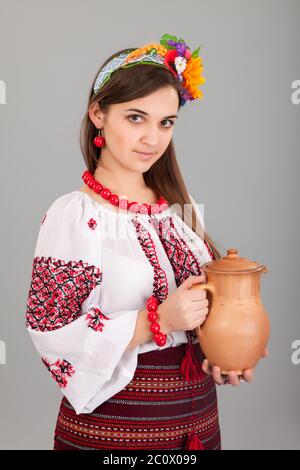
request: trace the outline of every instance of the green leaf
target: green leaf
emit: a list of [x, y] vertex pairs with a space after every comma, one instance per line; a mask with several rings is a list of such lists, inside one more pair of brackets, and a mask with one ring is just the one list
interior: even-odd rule
[[166, 42], [169, 40], [171, 40], [177, 42], [177, 40], [176, 36], [172, 36], [168, 34], [164, 34], [160, 40], [160, 44], [164, 46], [165, 48], [169, 49], [173, 49], [173, 46], [171, 46]]
[[191, 57], [195, 58], [199, 56], [199, 51], [203, 45], [200, 45], [191, 55]]

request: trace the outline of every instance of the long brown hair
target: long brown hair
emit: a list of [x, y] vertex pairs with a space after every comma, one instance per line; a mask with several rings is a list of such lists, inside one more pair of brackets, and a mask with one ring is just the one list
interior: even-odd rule
[[[88, 113], [89, 107], [97, 101], [103, 112], [108, 112], [110, 105], [129, 101], [146, 96], [163, 87], [172, 86], [176, 89], [180, 101], [180, 93], [181, 87], [180, 83], [171, 72], [164, 67], [145, 64], [116, 70], [108, 81], [102, 85], [94, 95], [93, 85], [100, 70], [114, 57], [122, 53], [133, 51], [134, 47], [121, 50], [110, 57], [102, 64], [95, 77], [89, 93], [87, 110], [82, 122], [80, 132], [80, 146], [87, 169], [94, 175], [101, 153], [101, 148], [97, 148], [92, 142], [98, 131], [91, 120]], [[221, 255], [212, 239], [205, 230], [198, 217], [189, 195], [177, 161], [173, 140], [173, 138], [162, 156], [152, 166], [148, 171], [143, 174], [146, 185], [165, 198], [171, 206], [177, 203], [185, 217], [184, 221], [189, 225], [191, 229], [207, 242], [213, 254], [214, 259], [219, 259]]]

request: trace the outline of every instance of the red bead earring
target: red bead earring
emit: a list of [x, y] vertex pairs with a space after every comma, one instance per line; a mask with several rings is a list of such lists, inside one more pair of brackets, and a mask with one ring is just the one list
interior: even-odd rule
[[94, 145], [97, 147], [102, 147], [104, 146], [106, 142], [104, 137], [101, 134], [101, 129], [99, 129], [98, 134], [99, 135], [94, 138]]

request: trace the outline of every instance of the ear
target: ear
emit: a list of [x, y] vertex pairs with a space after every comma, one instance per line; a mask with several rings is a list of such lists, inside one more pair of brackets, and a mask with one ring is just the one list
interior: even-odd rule
[[88, 113], [91, 120], [95, 126], [95, 127], [99, 129], [100, 128], [103, 126], [104, 113], [102, 111], [100, 107], [99, 102], [95, 101], [97, 102], [92, 103], [89, 108]]

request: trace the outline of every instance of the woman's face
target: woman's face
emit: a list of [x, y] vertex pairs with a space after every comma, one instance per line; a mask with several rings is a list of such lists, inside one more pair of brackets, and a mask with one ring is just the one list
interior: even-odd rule
[[[143, 173], [149, 169], [164, 153], [170, 142], [173, 135], [173, 127], [175, 123], [179, 104], [179, 99], [176, 91], [171, 85], [158, 90], [150, 95], [123, 103], [111, 105], [108, 113], [103, 115], [97, 102], [93, 110], [90, 114], [96, 127], [102, 129], [102, 134], [105, 138], [106, 144], [101, 151], [101, 160], [112, 157], [123, 167]], [[146, 157], [140, 156], [138, 152], [142, 152], [151, 153], [152, 155]]]

